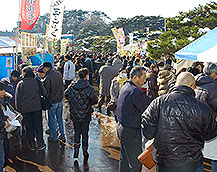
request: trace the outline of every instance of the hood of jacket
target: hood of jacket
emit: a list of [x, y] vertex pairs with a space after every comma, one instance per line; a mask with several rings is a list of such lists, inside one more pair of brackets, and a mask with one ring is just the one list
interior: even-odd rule
[[202, 74], [198, 74], [195, 78], [197, 87], [198, 86], [203, 85], [204, 84], [216, 82], [211, 76], [201, 73]]
[[78, 80], [75, 84], [74, 82], [73, 88], [76, 90], [82, 90], [89, 86], [89, 81], [84, 79], [82, 79]]

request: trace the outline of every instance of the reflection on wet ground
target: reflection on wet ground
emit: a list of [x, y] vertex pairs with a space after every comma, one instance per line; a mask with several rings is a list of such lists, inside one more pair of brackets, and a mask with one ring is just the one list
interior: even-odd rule
[[[92, 116], [92, 120], [90, 124], [89, 139], [89, 150], [90, 156], [88, 164], [83, 164], [83, 159], [82, 150], [80, 147], [79, 161], [79, 165], [77, 166], [74, 165], [73, 156], [74, 151], [73, 148], [73, 134], [74, 130], [73, 125], [67, 118], [68, 107], [64, 105], [64, 119], [66, 119], [65, 123], [66, 139], [65, 143], [60, 141], [56, 143], [49, 143], [47, 140], [48, 135], [44, 134], [45, 141], [47, 145], [46, 150], [42, 151], [30, 151], [26, 139], [22, 137], [13, 136], [10, 140], [10, 162], [6, 169], [7, 172], [118, 172], [118, 168], [120, 153], [120, 145], [118, 137], [117, 139], [116, 127], [117, 125], [115, 121], [114, 117], [109, 116], [95, 112], [94, 112]], [[44, 131], [46, 131], [48, 127], [46, 118], [44, 115]], [[150, 170], [144, 169], [141, 171], [150, 172], [154, 172], [155, 169]]]
[[[80, 149], [79, 160], [79, 166], [74, 166], [73, 161], [73, 133], [74, 131], [72, 122], [65, 123], [66, 137], [66, 143], [61, 142], [55, 143], [49, 143], [47, 140], [48, 135], [45, 134], [44, 137], [47, 145], [46, 150], [42, 151], [31, 151], [29, 150], [27, 142], [25, 138], [20, 138], [15, 136], [10, 139], [10, 164], [6, 167], [6, 171], [11, 172], [39, 172], [37, 171], [46, 172], [74, 172], [72, 171], [79, 172], [117, 172], [119, 160], [120, 146], [119, 141], [117, 137], [116, 130], [116, 125], [114, 118], [102, 114], [94, 113], [92, 120], [90, 124], [89, 139], [89, 150], [90, 156], [88, 164], [83, 165], [83, 160], [82, 149]], [[44, 129], [47, 130], [47, 122], [44, 117]]]

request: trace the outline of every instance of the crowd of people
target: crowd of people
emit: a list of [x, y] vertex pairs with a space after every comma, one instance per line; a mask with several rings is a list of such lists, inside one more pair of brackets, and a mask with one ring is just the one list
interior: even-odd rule
[[18, 70], [13, 71], [10, 78], [3, 78], [0, 83], [0, 172], [1, 172], [7, 163], [8, 153], [8, 138], [5, 130], [10, 125], [10, 121], [4, 114], [5, 109], [10, 108], [15, 112], [20, 113], [23, 117], [22, 124], [25, 131], [25, 136], [28, 141], [30, 150], [34, 150], [43, 151], [46, 147], [44, 136], [42, 114], [43, 109], [42, 104], [42, 98], [46, 98], [50, 104], [50, 107], [46, 109], [48, 113], [48, 123], [49, 129], [45, 134], [49, 134], [48, 141], [54, 143], [60, 140], [66, 142], [65, 129], [63, 118], [63, 107], [66, 102], [69, 106], [69, 112], [74, 128], [74, 163], [78, 163], [79, 150], [81, 145], [83, 150], [84, 162], [87, 162], [89, 157], [88, 149], [89, 127], [91, 119], [91, 114], [94, 112], [93, 105], [99, 113], [104, 113], [107, 115], [114, 115], [117, 126], [117, 133], [120, 140], [120, 172], [141, 172], [142, 166], [137, 157], [142, 153], [142, 137], [144, 136], [147, 141], [154, 138], [153, 149], [153, 160], [156, 162], [157, 172], [204, 172], [203, 158], [207, 158], [211, 160], [212, 168], [212, 172], [217, 172], [217, 155], [215, 151], [217, 147], [217, 125], [216, 121], [217, 111], [217, 64], [196, 62], [190, 68], [183, 68], [179, 71], [175, 71], [171, 64], [171, 59], [155, 61], [149, 58], [140, 58], [124, 56], [122, 57], [117, 54], [107, 54], [103, 55], [95, 53], [85, 52], [78, 52], [59, 56], [54, 56], [54, 62], [53, 66], [50, 62], [45, 62], [35, 70], [32, 67], [25, 64], [20, 64]]

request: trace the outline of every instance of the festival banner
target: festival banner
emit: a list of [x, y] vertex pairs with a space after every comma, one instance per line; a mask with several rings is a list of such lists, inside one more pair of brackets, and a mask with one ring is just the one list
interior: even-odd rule
[[117, 42], [117, 53], [120, 53], [120, 40], [118, 31], [116, 27], [112, 28], [112, 31], [115, 38]]
[[121, 44], [125, 44], [125, 34], [123, 28], [119, 28], [118, 30], [120, 41]]
[[37, 21], [40, 15], [40, 11], [39, 0], [22, 0], [21, 3], [21, 25], [20, 29], [25, 30], [32, 30], [32, 29]]
[[60, 53], [61, 57], [63, 55], [65, 55], [67, 47], [69, 40], [70, 39], [61, 39], [61, 55]]
[[45, 41], [45, 48], [47, 51], [48, 47], [48, 41], [50, 41], [48, 38], [49, 26], [50, 25], [46, 24], [46, 28]]
[[24, 33], [26, 32], [21, 32], [21, 39], [22, 53], [24, 56], [28, 56], [37, 55], [37, 36], [36, 34]]
[[48, 38], [57, 39], [58, 41], [61, 37], [62, 29], [63, 18], [64, 10], [64, 0], [54, 0], [52, 3], [51, 9], [50, 20], [48, 35]]
[[119, 34], [117, 28], [115, 27], [111, 29], [113, 30], [112, 31], [114, 36], [118, 43], [120, 42]]
[[111, 29], [113, 30], [112, 31], [114, 36], [117, 41], [117, 53], [122, 54], [120, 55], [124, 55], [126, 53], [124, 49], [125, 41], [125, 34], [123, 28], [116, 29], [118, 28], [115, 27]]

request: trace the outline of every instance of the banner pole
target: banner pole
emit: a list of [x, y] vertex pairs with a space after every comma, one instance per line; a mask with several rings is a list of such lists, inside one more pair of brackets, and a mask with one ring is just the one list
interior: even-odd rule
[[167, 22], [166, 19], [167, 20], [165, 16], [165, 20], [164, 19], [165, 25], [165, 33], [167, 28], [166, 23]]
[[18, 68], [18, 48], [19, 34], [19, 26], [21, 11], [21, 0], [19, 0], [19, 4], [18, 15], [17, 30], [16, 34], [17, 40], [15, 40], [16, 42], [16, 48], [15, 63], [15, 70], [19, 69]]

